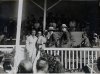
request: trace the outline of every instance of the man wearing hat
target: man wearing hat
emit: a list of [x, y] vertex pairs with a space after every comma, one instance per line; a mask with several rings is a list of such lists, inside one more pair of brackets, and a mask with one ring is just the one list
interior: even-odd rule
[[47, 31], [49, 31], [46, 37], [47, 39], [46, 46], [49, 47], [55, 47], [56, 45], [57, 40], [55, 35], [54, 32], [54, 27], [49, 27], [49, 30]]
[[70, 47], [70, 35], [68, 31], [68, 29], [66, 25], [67, 24], [62, 24], [62, 35], [60, 41], [61, 45], [60, 43], [61, 47]]
[[94, 46], [100, 45], [98, 43], [98, 37], [97, 33], [94, 33], [93, 36], [93, 40]]

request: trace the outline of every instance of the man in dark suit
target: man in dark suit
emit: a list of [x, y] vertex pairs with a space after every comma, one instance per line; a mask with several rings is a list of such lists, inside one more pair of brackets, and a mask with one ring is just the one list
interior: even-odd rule
[[62, 35], [60, 40], [61, 46], [62, 47], [70, 47], [70, 32], [69, 34], [68, 29], [66, 25], [67, 24], [62, 24]]
[[49, 47], [56, 47], [56, 45], [57, 39], [55, 34], [54, 33], [54, 28], [53, 27], [49, 27], [49, 31], [46, 37], [47, 39], [46, 46]]

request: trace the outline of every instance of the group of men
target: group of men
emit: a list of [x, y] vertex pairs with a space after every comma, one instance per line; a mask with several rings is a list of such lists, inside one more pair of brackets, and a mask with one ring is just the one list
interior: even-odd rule
[[[90, 42], [88, 36], [86, 32], [78, 31], [75, 30], [76, 25], [70, 25], [70, 28], [67, 27], [66, 24], [62, 24], [61, 29], [61, 31], [57, 31], [54, 26], [51, 26], [47, 29], [49, 30], [46, 30], [43, 34], [42, 31], [35, 32], [37, 31], [35, 30], [34, 29], [35, 33], [34, 36], [35, 34], [35, 41], [36, 39], [35, 43], [39, 46], [37, 47], [41, 47], [41, 45], [45, 47], [45, 46], [48, 47], [63, 47], [61, 48], [66, 47], [64, 48], [68, 47], [66, 48], [73, 47], [79, 47], [77, 46], [82, 47], [89, 47], [90, 46]], [[27, 36], [26, 44], [27, 44], [27, 41], [31, 40], [32, 41], [33, 41], [31, 36], [29, 34], [29, 37]], [[72, 30], [69, 30], [70, 29]]]

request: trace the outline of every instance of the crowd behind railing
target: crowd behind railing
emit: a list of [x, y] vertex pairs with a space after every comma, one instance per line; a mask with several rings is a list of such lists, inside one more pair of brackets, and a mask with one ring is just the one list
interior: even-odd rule
[[[87, 47], [91, 47], [95, 46], [99, 47], [99, 35], [96, 33], [89, 34], [92, 32], [89, 32], [90, 26], [86, 24], [86, 25], [80, 23], [80, 24], [75, 20], [65, 21], [67, 20], [64, 16], [58, 19], [59, 18], [53, 18], [55, 17], [51, 15], [53, 14], [49, 14], [49, 18], [48, 16], [47, 19], [46, 29], [47, 30], [43, 31], [43, 26], [42, 21], [43, 23], [42, 17], [40, 20], [36, 21], [34, 20], [36, 20], [33, 15], [31, 18], [27, 18], [27, 20], [24, 20], [26, 21], [22, 23], [21, 36], [21, 43], [22, 41], [25, 45], [26, 43], [26, 52], [29, 54], [27, 54], [30, 59], [26, 59], [19, 64], [18, 71], [20, 73], [26, 72], [27, 73], [32, 72], [32, 64], [34, 61], [34, 57], [35, 59], [37, 54], [37, 50], [43, 49], [45, 47], [67, 48], [72, 48]], [[54, 56], [43, 53], [40, 58], [37, 62], [36, 67], [39, 73], [43, 72], [46, 73], [63, 73], [64, 71], [63, 67], [60, 61], [61, 56]], [[11, 41], [14, 40], [12, 36], [10, 35], [11, 36], [10, 39], [8, 39], [4, 36], [6, 35], [2, 33], [0, 35], [0, 44], [2, 45], [7, 43], [7, 39], [9, 42], [8, 41], [9, 45]], [[31, 63], [30, 61], [31, 59]]]
[[[54, 15], [53, 13], [48, 13], [46, 21], [46, 27], [45, 29], [47, 30], [43, 30], [43, 17], [39, 17], [39, 19], [35, 18], [35, 16], [33, 15], [31, 15], [24, 20], [22, 22], [21, 30], [21, 34], [20, 41], [21, 39], [21, 44], [25, 44], [26, 36], [30, 35], [31, 34], [31, 30], [34, 29], [35, 29], [36, 33], [36, 36], [38, 36], [38, 33], [41, 33], [41, 37], [42, 35], [46, 40], [45, 45], [46, 43], [46, 47], [88, 47], [99, 46], [99, 37], [98, 33], [94, 32], [91, 32], [91, 30], [90, 23], [82, 20], [74, 19], [69, 18], [71, 17], [67, 17], [64, 15], [57, 15], [59, 14]], [[10, 19], [1, 27], [2, 29], [0, 31], [0, 45], [11, 45], [15, 44], [16, 38], [16, 21], [12, 19]], [[81, 42], [77, 44], [78, 40], [75, 44], [75, 41], [73, 39], [73, 35], [71, 33], [73, 32], [83, 32], [82, 35], [80, 34], [79, 38], [81, 37]], [[78, 38], [78, 36], [76, 37]]]

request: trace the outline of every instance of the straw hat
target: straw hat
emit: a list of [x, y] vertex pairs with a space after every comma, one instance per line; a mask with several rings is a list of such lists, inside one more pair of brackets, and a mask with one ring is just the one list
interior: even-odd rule
[[62, 28], [67, 28], [66, 24], [62, 24]]
[[48, 31], [49, 30], [50, 31], [54, 31], [55, 30], [54, 27], [49, 27]]
[[97, 33], [94, 33], [95, 36], [97, 36]]

